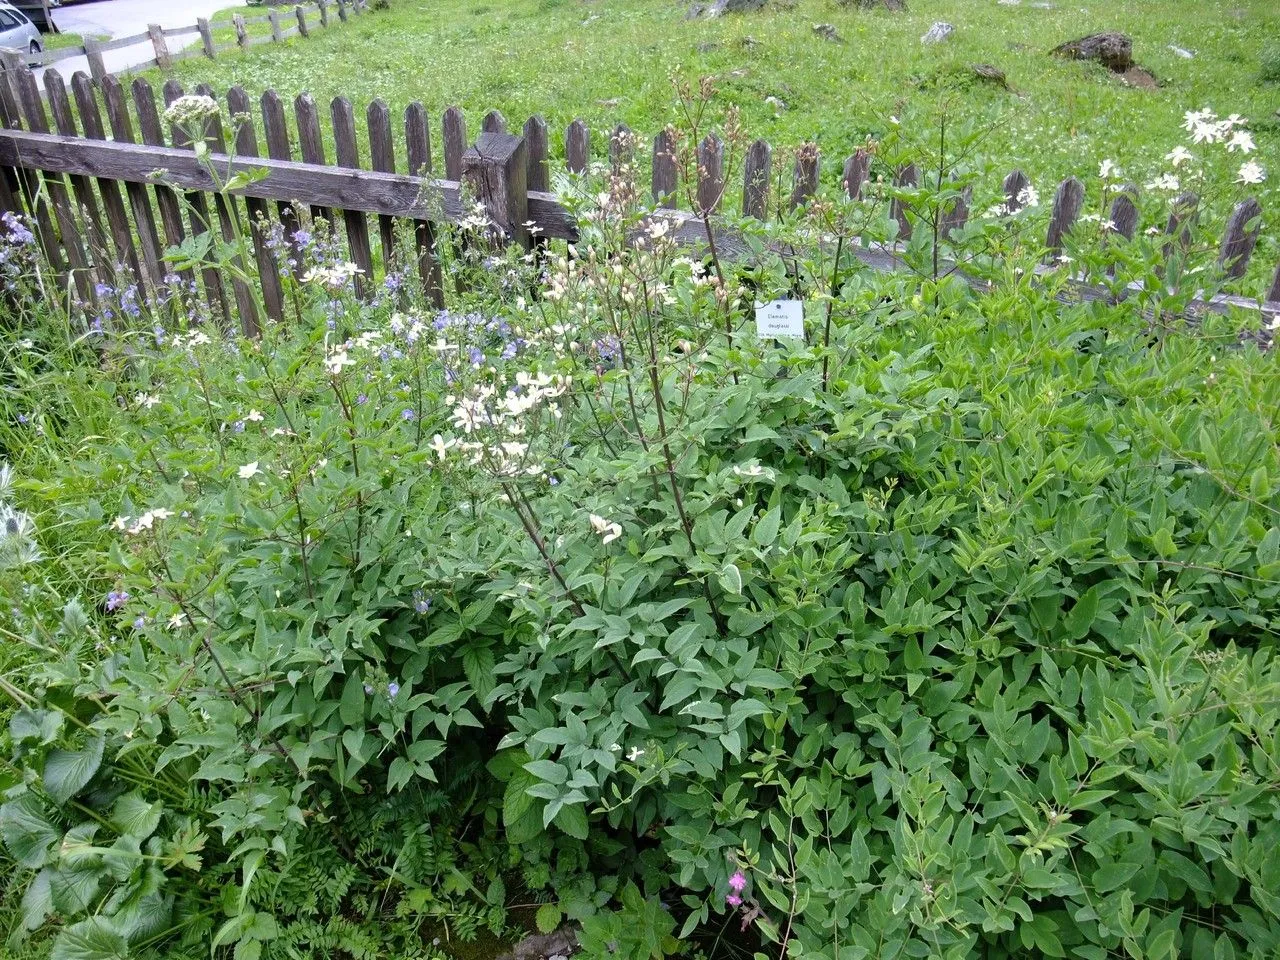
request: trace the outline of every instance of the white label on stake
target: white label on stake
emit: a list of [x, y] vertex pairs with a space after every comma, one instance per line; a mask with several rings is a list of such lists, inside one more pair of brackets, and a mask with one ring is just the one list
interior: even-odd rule
[[758, 336], [763, 338], [776, 337], [804, 338], [804, 305], [802, 300], [776, 300], [765, 304], [757, 303], [755, 307]]

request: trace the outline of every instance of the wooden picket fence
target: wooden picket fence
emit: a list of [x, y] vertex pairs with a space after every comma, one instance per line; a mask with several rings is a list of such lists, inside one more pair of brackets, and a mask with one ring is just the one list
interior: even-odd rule
[[[548, 124], [535, 115], [515, 134], [496, 110], [484, 117], [477, 140], [470, 148], [464, 114], [452, 106], [441, 117], [443, 171], [434, 163], [428, 111], [419, 103], [410, 103], [397, 123], [383, 101], [368, 104], [361, 134], [349, 99], [333, 99], [326, 124], [313, 97], [304, 93], [289, 103], [273, 90], [261, 95], [256, 119], [237, 125], [232, 159], [220, 129], [210, 135], [208, 147], [227, 177], [244, 170], [260, 173], [230, 195], [220, 192], [190, 143], [175, 129], [166, 134], [154, 89], [140, 77], [127, 89], [116, 77], [73, 76], [70, 95], [57, 70], [45, 71], [43, 94], [31, 70], [20, 66], [0, 78], [0, 208], [29, 214], [47, 263], [91, 312], [99, 282], [117, 288], [136, 283], [141, 299], [163, 296], [171, 274], [163, 251], [212, 230], [226, 239], [249, 235], [256, 269], [202, 269], [201, 283], [213, 315], [251, 335], [260, 328], [259, 303], [272, 320], [286, 317], [283, 277], [290, 252], [272, 249], [267, 225], [280, 223], [287, 238], [316, 218], [329, 222], [361, 272], [357, 289], [368, 294], [389, 271], [411, 266], [436, 305], [446, 298], [435, 241], [437, 224], [465, 219], [464, 196], [474, 197], [510, 241], [529, 247], [538, 238], [577, 240], [575, 219], [549, 190], [551, 164]], [[711, 134], [697, 146], [697, 183], [685, 185], [693, 209], [679, 210], [680, 175], [669, 131], [654, 138], [651, 163], [652, 194], [676, 239], [695, 248], [707, 247], [706, 210], [718, 253], [729, 260], [750, 255], [743, 237], [718, 212], [739, 189], [743, 215], [764, 218], [771, 208], [773, 157], [768, 144], [758, 140], [746, 151], [742, 181], [736, 188], [725, 179], [723, 142]], [[1259, 236], [1261, 207], [1247, 198], [1228, 217], [1215, 267], [1236, 284], [1245, 274]], [[1086, 190], [1080, 180], [1068, 177], [1055, 190], [1045, 247], [1058, 252], [1079, 220]], [[1261, 311], [1263, 330], [1280, 317], [1279, 266], [1264, 292], [1221, 294], [1193, 304], [1190, 313], [1238, 308]], [[797, 149], [785, 207], [802, 204], [818, 190], [822, 159], [813, 144]], [[576, 119], [565, 132], [563, 161], [568, 171], [582, 173], [592, 165], [590, 130]], [[854, 197], [862, 195], [876, 159], [859, 149], [840, 166], [840, 187]], [[1139, 221], [1135, 193], [1121, 189], [1109, 208], [1115, 236], [1132, 239]], [[1194, 196], [1180, 197], [1166, 228], [1166, 251], [1189, 241]], [[855, 246], [856, 255], [877, 270], [904, 269], [901, 243]], [[609, 134], [607, 162], [619, 165], [637, 140], [621, 125]], [[901, 199], [890, 206], [902, 238], [928, 225]], [[944, 234], [962, 227], [968, 216], [968, 197], [947, 208], [939, 226]], [[1007, 206], [1017, 210], [1028, 179], [1016, 170], [1002, 184]], [[1078, 280], [1070, 295], [1084, 299], [1112, 298], [1114, 286]], [[223, 101], [233, 116], [254, 114], [248, 93], [236, 86]], [[900, 186], [914, 185], [917, 171], [909, 166], [889, 174]], [[163, 84], [163, 104], [172, 103], [184, 90], [174, 79]], [[963, 266], [944, 262], [942, 270], [964, 276]], [[195, 278], [188, 272], [179, 277], [190, 290]], [[334, 163], [326, 154], [326, 143], [335, 145]]]
[[[14, 60], [45, 68], [76, 57], [86, 57], [92, 77], [99, 79], [109, 74], [103, 54], [150, 42], [154, 54], [151, 58], [129, 65], [129, 73], [157, 67], [165, 71], [178, 61], [201, 56], [211, 59], [232, 50], [242, 50], [265, 43], [277, 43], [294, 36], [309, 37], [312, 30], [328, 28], [333, 22], [346, 23], [351, 16], [368, 10], [368, 0], [316, 0], [310, 4], [293, 6], [292, 16], [273, 5], [264, 15], [249, 17], [235, 14], [232, 23], [237, 38], [233, 42], [215, 43], [214, 31], [207, 18], [198, 18], [194, 25], [172, 28], [149, 25], [146, 32], [100, 41], [88, 37], [82, 45], [43, 51], [36, 59], [16, 52], [8, 55], [6, 67], [13, 70]], [[199, 34], [200, 44], [170, 51], [169, 39], [190, 37]], [[248, 28], [267, 26], [269, 31]]]

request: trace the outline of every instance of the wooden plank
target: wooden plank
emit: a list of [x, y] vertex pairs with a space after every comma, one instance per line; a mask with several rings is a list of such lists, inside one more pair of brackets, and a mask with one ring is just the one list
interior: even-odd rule
[[[59, 290], [66, 287], [66, 265], [51, 214], [37, 174], [17, 163], [6, 164], [15, 169], [13, 180], [34, 224], [34, 231], [45, 258], [57, 277]], [[14, 53], [11, 58], [6, 55], [4, 72], [0, 76], [0, 113], [6, 129], [19, 129], [21, 112], [17, 102], [20, 92], [19, 76], [23, 71], [30, 72], [22, 62], [19, 54]]]
[[772, 175], [771, 171], [772, 153], [770, 144], [763, 139], [757, 139], [748, 148], [744, 164], [744, 179], [742, 209], [743, 215], [762, 221], [767, 221], [769, 217], [769, 199]]
[[158, 24], [149, 24], [147, 28], [149, 36], [155, 52], [155, 59], [158, 66], [163, 72], [170, 69], [172, 64], [163, 29]]
[[[257, 198], [246, 198], [251, 237], [262, 291], [265, 311], [270, 319], [281, 322], [284, 318], [284, 296], [279, 265], [268, 243], [271, 226], [267, 202]], [[251, 119], [236, 124], [235, 151], [237, 156], [253, 159], [258, 157], [256, 133]], [[251, 117], [251, 103], [247, 94], [240, 86], [234, 86], [227, 94], [228, 109], [233, 116], [239, 114]]]
[[[913, 228], [909, 215], [910, 206], [899, 198], [895, 197], [891, 202], [890, 209], [891, 218], [897, 222], [898, 228], [897, 239], [903, 241], [909, 240], [912, 236]], [[894, 183], [898, 189], [910, 189], [918, 186], [918, 172], [914, 163], [901, 166], [896, 173]]]
[[169, 28], [163, 28], [161, 32], [165, 38], [170, 38], [183, 36], [198, 32], [199, 28], [198, 24]]
[[860, 148], [846, 159], [842, 172], [842, 185], [848, 197], [855, 200], [861, 199], [864, 186], [868, 178], [870, 166], [870, 154], [866, 149]]
[[309, 30], [304, 9], [301, 5], [295, 6], [295, 15], [297, 23], [297, 29], [300, 35], [305, 38], [309, 37]]
[[[363, 272], [355, 277], [356, 293], [363, 298], [371, 289], [374, 281], [372, 252], [366, 215], [358, 210], [343, 210], [343, 217], [349, 250], [354, 263]], [[332, 101], [331, 110], [337, 165], [352, 169], [359, 169], [360, 162], [352, 108], [349, 100], [344, 97], [337, 97]]]
[[1017, 213], [1026, 206], [1024, 202], [1024, 192], [1030, 184], [1025, 174], [1020, 169], [1015, 169], [1006, 176], [1003, 182], [1003, 187], [1005, 195], [1005, 209], [1010, 214]]
[[635, 139], [629, 127], [623, 123], [619, 123], [615, 128], [610, 137], [609, 148], [609, 156], [611, 171], [614, 177], [621, 177], [625, 168], [631, 167], [634, 160], [634, 151]]
[[98, 44], [99, 50], [103, 52], [112, 51], [140, 44], [141, 43], [150, 41], [151, 36], [150, 31], [104, 41]]
[[1046, 246], [1051, 256], [1056, 257], [1061, 253], [1065, 237], [1069, 234], [1078, 219], [1084, 201], [1084, 184], [1076, 177], [1069, 177], [1061, 182], [1055, 194], [1049, 227], [1046, 240]]
[[[418, 273], [425, 293], [429, 302], [438, 309], [444, 307], [442, 275], [436, 251], [436, 235], [434, 226], [428, 219], [415, 220], [414, 229]], [[413, 102], [406, 108], [405, 117], [408, 171], [411, 177], [429, 177], [432, 171], [432, 163], [428, 114], [421, 103]]]
[[960, 195], [952, 201], [941, 211], [939, 227], [941, 235], [948, 240], [954, 239], [960, 234], [968, 220], [972, 198], [972, 186], [966, 186], [961, 190]]
[[[131, 89], [140, 135], [143, 143], [154, 146], [165, 146], [165, 141], [152, 87], [144, 79], [138, 78], [133, 81]], [[186, 237], [182, 221], [182, 209], [176, 191], [158, 182], [154, 187], [156, 206], [168, 246], [172, 247], [182, 245]], [[220, 274], [215, 266], [203, 270], [206, 287], [212, 282], [220, 288]], [[190, 268], [179, 272], [184, 290], [194, 289], [195, 277]]]
[[[82, 243], [82, 232], [64, 179], [61, 175], [45, 173], [43, 177], [44, 185], [52, 207], [69, 269], [81, 302], [88, 305], [95, 303], [95, 281], [90, 268], [90, 263]], [[32, 71], [24, 68], [17, 76], [22, 111], [28, 131], [48, 134], [49, 128], [43, 102]]]
[[653, 145], [651, 186], [653, 202], [663, 208], [674, 209], [677, 201], [678, 179], [675, 133], [673, 128], [668, 126], [655, 136]]
[[465, 119], [460, 109], [454, 105], [445, 110], [442, 122], [442, 128], [446, 178], [452, 180], [461, 180], [462, 157], [466, 149], [467, 141]]
[[[201, 276], [212, 319], [224, 329], [230, 329], [232, 319], [221, 270], [217, 264], [210, 262], [201, 267]], [[198, 238], [207, 236], [213, 227], [205, 192], [213, 191], [189, 190], [183, 194], [192, 236]], [[194, 146], [187, 132], [177, 125], [172, 125], [170, 133], [174, 148], [194, 151]], [[163, 86], [165, 105], [170, 105], [183, 95], [183, 89], [175, 80], [169, 79]], [[139, 86], [144, 85], [150, 97], [150, 88], [141, 79], [134, 81], [135, 105], [142, 110], [137, 97]], [[156, 120], [158, 142], [153, 146], [163, 146], [163, 138], [158, 133], [160, 123]], [[160, 207], [159, 195], [166, 189], [157, 185], [157, 203]]]
[[197, 19], [197, 26], [200, 34], [203, 53], [208, 58], [213, 60], [216, 56], [216, 50], [213, 39], [212, 32], [208, 19], [202, 17]]
[[282, 30], [279, 15], [277, 10], [271, 9], [268, 15], [271, 27], [271, 36], [273, 41], [278, 43], [283, 41]]
[[1188, 191], [1181, 194], [1174, 199], [1166, 226], [1165, 233], [1167, 239], [1162, 248], [1163, 259], [1167, 262], [1177, 253], [1185, 253], [1192, 243], [1194, 226], [1198, 217], [1199, 196], [1193, 192]]
[[488, 112], [482, 120], [481, 127], [481, 132], [500, 133], [507, 133], [507, 127], [506, 120], [500, 111], [495, 109]]
[[815, 143], [806, 142], [797, 150], [793, 173], [793, 189], [789, 206], [794, 210], [816, 194], [819, 168], [819, 151]]
[[[294, 107], [299, 139], [300, 154], [304, 162], [320, 165], [326, 165], [324, 143], [318, 109], [312, 96], [304, 93], [295, 98]], [[287, 132], [279, 133], [285, 129], [283, 110], [279, 114], [278, 121], [268, 109], [270, 99], [276, 96], [272, 90], [262, 97], [266, 133], [271, 158], [281, 160], [290, 160]], [[322, 220], [336, 233], [333, 211], [324, 204], [311, 204], [310, 211], [312, 221]], [[290, 223], [282, 209], [281, 218], [288, 228]]]
[[[1137, 192], [1137, 184], [1127, 183], [1120, 188], [1110, 206], [1108, 217], [1110, 229], [1104, 231], [1104, 243], [1111, 248], [1113, 236], [1125, 242], [1132, 240], [1135, 235], [1138, 221], [1138, 212], [1136, 204]], [[1108, 265], [1106, 273], [1108, 277], [1114, 278], [1117, 271], [1117, 264], [1113, 262]]]
[[[224, 243], [234, 251], [230, 262], [232, 287], [235, 294], [241, 332], [247, 337], [255, 338], [260, 335], [260, 321], [257, 296], [246, 279], [247, 273], [241, 252], [243, 245], [242, 222], [238, 208], [238, 198], [221, 190], [213, 196]], [[225, 139], [220, 118], [215, 117], [208, 125], [206, 141], [211, 153], [225, 157], [227, 153]], [[216, 101], [213, 89], [207, 84], [199, 84], [196, 89], [198, 94]]]
[[[98, 277], [105, 281], [115, 279], [115, 273], [107, 238], [107, 230], [103, 228], [105, 222], [90, 180], [85, 177], [73, 174], [68, 177], [76, 205], [86, 226], [91, 259]], [[72, 108], [63, 79], [57, 69], [47, 69], [44, 74], [44, 83], [46, 95], [56, 131], [63, 136], [79, 136]]]
[[713, 133], [708, 135], [699, 143], [697, 151], [698, 163], [697, 208], [694, 212], [701, 216], [706, 216], [718, 210], [722, 200], [724, 191], [723, 160], [723, 144], [719, 137]]
[[[107, 74], [105, 63], [102, 53], [102, 45], [97, 39], [87, 38], [84, 45], [85, 53], [92, 78], [98, 81]], [[73, 78], [73, 95], [74, 93], [74, 76]]]
[[589, 129], [582, 119], [576, 119], [568, 125], [565, 136], [565, 152], [567, 169], [572, 173], [581, 174], [586, 172], [590, 158], [590, 144]]
[[[128, 211], [116, 180], [102, 177], [95, 180], [100, 195], [115, 253], [113, 265], [123, 265], [137, 285], [141, 296], [145, 301], [148, 291], [130, 226]], [[72, 90], [82, 125], [84, 138], [100, 141], [105, 140], [105, 134], [92, 80], [81, 71], [72, 77]]]
[[[389, 107], [381, 100], [376, 98], [367, 108], [366, 117], [370, 148], [370, 162], [373, 170], [384, 173], [395, 173], [394, 149]], [[394, 219], [381, 214], [378, 219], [379, 234], [384, 272], [389, 275], [398, 269], [399, 260], [396, 254]]]
[[235, 31], [237, 44], [242, 50], [248, 47], [248, 38], [245, 18], [238, 13], [233, 16], [233, 24]]
[[491, 222], [504, 233], [506, 240], [527, 250], [531, 248], [531, 236], [526, 225], [528, 220], [527, 161], [523, 137], [504, 133], [481, 133], [474, 146], [465, 153], [463, 159], [463, 180], [482, 204]]
[[526, 144], [527, 161], [528, 165], [527, 176], [528, 190], [546, 191], [550, 189], [548, 163], [549, 142], [547, 124], [541, 116], [535, 115], [527, 120], [523, 128], [523, 133]]
[[1244, 276], [1261, 231], [1261, 206], [1255, 198], [1249, 197], [1237, 204], [1227, 223], [1218, 259], [1218, 264], [1228, 279], [1238, 279]]

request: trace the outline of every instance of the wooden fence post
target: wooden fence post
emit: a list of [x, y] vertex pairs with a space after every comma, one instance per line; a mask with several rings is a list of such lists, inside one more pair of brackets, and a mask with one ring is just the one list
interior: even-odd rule
[[745, 157], [742, 209], [743, 215], [762, 221], [768, 220], [769, 197], [771, 181], [771, 148], [768, 142], [763, 139], [758, 139], [749, 146]]
[[[911, 238], [914, 229], [908, 214], [909, 206], [896, 196], [890, 204], [891, 217], [898, 222], [898, 230], [897, 239], [905, 241]], [[894, 181], [895, 187], [902, 189], [911, 189], [918, 186], [918, 172], [915, 164], [911, 163], [899, 168]]]
[[522, 136], [504, 133], [486, 132], [480, 134], [474, 146], [462, 156], [462, 179], [485, 210], [489, 218], [503, 233], [507, 241], [514, 243], [527, 250], [531, 248], [531, 239], [526, 223], [528, 219], [528, 205], [526, 144]]
[[506, 120], [501, 112], [495, 109], [485, 115], [481, 123], [481, 131], [491, 133], [503, 133], [507, 132]]
[[169, 70], [173, 64], [167, 46], [162, 27], [156, 24], [149, 24], [147, 30], [153, 45], [158, 68], [164, 71]]
[[304, 38], [309, 38], [309, 30], [306, 18], [304, 7], [298, 4], [295, 8], [295, 13], [298, 25], [298, 29], [301, 36]]
[[565, 152], [567, 169], [572, 173], [585, 173], [588, 168], [590, 148], [589, 130], [585, 122], [580, 119], [575, 119], [567, 128], [565, 136]]
[[237, 40], [237, 45], [242, 49], [247, 48], [248, 42], [246, 27], [244, 17], [239, 14], [233, 14], [233, 24], [236, 32]]
[[654, 138], [653, 148], [651, 186], [653, 201], [664, 208], [673, 209], [676, 205], [676, 194], [678, 187], [678, 174], [676, 162], [674, 129], [668, 126]]
[[806, 142], [800, 147], [796, 155], [793, 176], [793, 191], [790, 201], [791, 209], [795, 209], [816, 193], [818, 183], [819, 151], [816, 143]]
[[859, 148], [845, 162], [842, 173], [842, 184], [849, 198], [855, 200], [861, 199], [863, 187], [868, 178], [870, 166], [870, 155], [866, 149]]
[[328, 15], [328, 5], [327, 0], [317, 0], [317, 5], [320, 17], [320, 24], [322, 28], [326, 28], [329, 26]]
[[530, 191], [546, 191], [550, 190], [547, 163], [548, 141], [547, 125], [541, 116], [535, 115], [527, 120], [523, 128], [523, 134], [526, 142], [527, 164], [528, 169], [527, 186]]
[[697, 209], [693, 212], [700, 217], [708, 216], [719, 208], [724, 190], [723, 165], [723, 143], [719, 137], [713, 133], [707, 135], [697, 146], [697, 166], [698, 182], [696, 190]]
[[462, 158], [466, 148], [466, 130], [465, 119], [460, 109], [454, 105], [445, 110], [442, 120], [442, 134], [446, 179], [459, 182], [462, 177]]
[[1060, 184], [1055, 194], [1046, 245], [1055, 261], [1061, 253], [1064, 239], [1074, 226], [1079, 216], [1084, 197], [1084, 184], [1075, 177], [1069, 177]]
[[339, 20], [343, 23], [346, 23], [348, 19], [347, 5], [346, 0], [337, 0], [337, 7]]
[[107, 74], [101, 48], [101, 43], [96, 38], [85, 38], [84, 47], [90, 74], [93, 80], [100, 82]]
[[1228, 278], [1237, 279], [1243, 277], [1260, 234], [1262, 208], [1255, 198], [1249, 197], [1235, 207], [1226, 227], [1218, 261], [1220, 267]]
[[1270, 289], [1267, 295], [1267, 300], [1270, 301], [1280, 302], [1280, 263], [1278, 263], [1275, 272]]
[[214, 59], [216, 54], [209, 22], [206, 17], [197, 18], [197, 26], [201, 39], [204, 55], [210, 59]]
[[[18, 76], [20, 71], [26, 67], [22, 54], [15, 50], [0, 49], [0, 82], [7, 82], [12, 92], [12, 97], [15, 103], [20, 101], [21, 93], [18, 84]], [[17, 118], [13, 117], [15, 124]]]
[[273, 42], [280, 43], [283, 39], [280, 21], [278, 11], [273, 8], [268, 13], [272, 34]]

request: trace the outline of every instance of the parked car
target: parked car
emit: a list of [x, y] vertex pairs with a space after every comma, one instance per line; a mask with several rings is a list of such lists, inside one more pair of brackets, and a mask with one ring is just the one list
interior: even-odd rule
[[[57, 32], [56, 26], [46, 12], [45, 4], [40, 0], [8, 0], [6, 6], [14, 7], [30, 21], [40, 33], [50, 33]], [[47, 6], [51, 10], [59, 5], [51, 0]]]
[[18, 50], [29, 56], [39, 55], [43, 48], [43, 44], [38, 30], [31, 20], [20, 11], [7, 2], [0, 2], [0, 47]]

